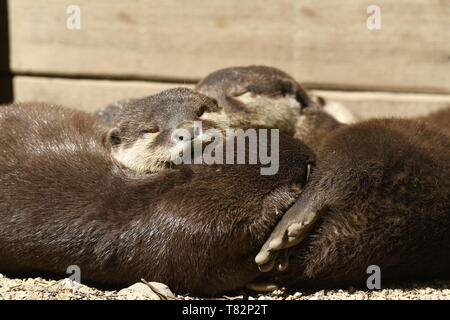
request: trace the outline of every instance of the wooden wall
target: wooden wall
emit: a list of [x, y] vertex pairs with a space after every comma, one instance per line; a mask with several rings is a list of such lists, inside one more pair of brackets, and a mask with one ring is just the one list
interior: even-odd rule
[[[93, 110], [118, 99], [147, 95], [169, 87], [191, 84], [216, 69], [237, 65], [264, 64], [278, 67], [290, 73], [309, 88], [318, 89], [325, 97], [344, 102], [363, 115], [403, 114], [408, 115], [420, 114], [450, 104], [450, 0], [346, 0], [280, 0], [276, 1], [254, 0], [250, 1], [236, 0], [136, 0], [129, 2], [121, 0], [8, 0], [10, 72], [13, 77], [14, 100], [33, 100], [50, 101], [88, 110]], [[366, 27], [367, 7], [376, 3], [381, 9], [381, 30], [370, 30]], [[71, 31], [66, 27], [67, 7], [74, 4], [81, 8], [81, 29]]]

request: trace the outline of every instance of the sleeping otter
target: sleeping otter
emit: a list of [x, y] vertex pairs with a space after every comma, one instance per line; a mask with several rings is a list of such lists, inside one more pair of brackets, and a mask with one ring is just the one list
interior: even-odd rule
[[306, 146], [293, 138], [281, 135], [279, 171], [275, 176], [261, 176], [259, 165], [185, 165], [178, 169], [168, 169], [155, 174], [136, 176], [123, 169], [111, 157], [104, 140], [108, 130], [92, 115], [77, 111], [45, 105], [17, 104], [0, 108], [0, 141], [3, 151], [0, 156], [0, 271], [24, 275], [36, 274], [64, 275], [68, 266], [75, 265], [81, 267], [81, 281], [103, 285], [126, 286], [142, 279], [163, 282], [178, 292], [209, 295], [238, 288], [255, 279], [260, 273], [252, 258], [281, 215], [299, 194], [306, 178], [306, 166], [313, 156]]
[[356, 118], [343, 106], [336, 103], [329, 103], [322, 97], [314, 96], [306, 90], [290, 75], [276, 68], [263, 66], [232, 67], [219, 70], [208, 75], [196, 85], [195, 90], [216, 99], [221, 107], [221, 113], [213, 113], [209, 115], [214, 119], [220, 119], [231, 127], [238, 127], [248, 125], [259, 125], [279, 129], [288, 134], [294, 135], [299, 125], [296, 119], [308, 108], [318, 108], [338, 122], [347, 123], [355, 122]]
[[[173, 156], [184, 151], [194, 143], [206, 144], [209, 140], [208, 136], [203, 133], [209, 129], [223, 130], [221, 124], [212, 120], [205, 119], [207, 115], [218, 111], [219, 107], [216, 100], [186, 88], [173, 88], [145, 98], [133, 100], [122, 106], [115, 118], [115, 127], [109, 131], [108, 140], [111, 146], [112, 156], [119, 162], [127, 168], [138, 174], [142, 174], [159, 171], [173, 166]], [[197, 124], [201, 123], [201, 128]]]
[[290, 251], [290, 264], [286, 272], [269, 274], [264, 277], [285, 285], [319, 285], [324, 286], [363, 285], [368, 277], [366, 270], [369, 265], [376, 265], [380, 267], [383, 282], [402, 279], [450, 278], [450, 138], [436, 119], [450, 114], [444, 110], [438, 114], [416, 120], [387, 119], [373, 120], [340, 128], [328, 134], [317, 149], [316, 164], [312, 171], [311, 178], [297, 201], [278, 224], [255, 259], [263, 271], [268, 271], [276, 264], [281, 271], [287, 267], [286, 258]]

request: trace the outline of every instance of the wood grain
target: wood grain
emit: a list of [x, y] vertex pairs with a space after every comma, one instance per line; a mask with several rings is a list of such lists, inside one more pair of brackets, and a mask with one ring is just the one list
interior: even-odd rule
[[295, 76], [301, 82], [325, 88], [339, 88], [376, 89], [383, 91], [450, 92], [450, 0], [376, 0], [381, 9], [381, 30], [370, 30], [366, 27], [367, 9], [373, 0], [287, 0], [271, 1], [211, 0], [207, 1], [137, 0], [130, 3], [119, 0], [76, 0], [81, 9], [81, 30], [66, 29], [66, 7], [74, 2], [70, 0], [8, 0], [11, 43], [11, 66], [14, 72], [22, 74], [55, 75], [75, 75], [156, 80], [169, 79], [182, 82], [196, 80], [217, 69], [235, 65], [266, 64], [281, 68]]

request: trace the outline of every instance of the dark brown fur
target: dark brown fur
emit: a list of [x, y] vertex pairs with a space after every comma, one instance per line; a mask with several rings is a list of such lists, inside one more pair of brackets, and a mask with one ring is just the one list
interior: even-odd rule
[[426, 116], [419, 118], [420, 120], [424, 121], [428, 124], [436, 127], [443, 132], [448, 135], [450, 135], [450, 106], [448, 107], [434, 112]]
[[[136, 177], [129, 174], [112, 161], [103, 144], [104, 128], [93, 117], [83, 113], [44, 106], [12, 106], [2, 108], [0, 115], [0, 141], [3, 149], [0, 160], [0, 272], [28, 273], [64, 275], [67, 267], [74, 264], [80, 266], [82, 281], [119, 286], [125, 286], [141, 279], [165, 282], [176, 291], [198, 294], [213, 294], [237, 288], [257, 278], [259, 274], [252, 258], [277, 221], [275, 210], [284, 210], [296, 193], [292, 185], [303, 184], [305, 179], [305, 165], [312, 157], [305, 145], [285, 137], [281, 140], [279, 173], [275, 176], [260, 176], [259, 166], [240, 165], [206, 166], [186, 166], [179, 170], [167, 170], [157, 174]], [[449, 276], [450, 223], [449, 218], [450, 170], [449, 137], [427, 127], [424, 122], [409, 120], [373, 120], [367, 122], [338, 129], [328, 136], [318, 150], [318, 162], [304, 193], [286, 216], [302, 208], [318, 208], [323, 214], [310, 236], [292, 251], [291, 264], [286, 272], [265, 274], [260, 278], [291, 286], [328, 286], [365, 283], [367, 266], [374, 264], [381, 266], [383, 283], [404, 278], [416, 279]]]
[[368, 276], [366, 272], [368, 265], [378, 265], [381, 269], [382, 283], [403, 279], [415, 279], [450, 278], [450, 139], [434, 125], [420, 120], [405, 120], [387, 119], [369, 121], [335, 130], [328, 135], [318, 149], [316, 166], [304, 191], [296, 203], [284, 216], [278, 225], [292, 225], [312, 213], [320, 217], [312, 231], [302, 243], [291, 249], [292, 256], [287, 271], [265, 275], [269, 279], [286, 285], [321, 286], [364, 285]]
[[24, 275], [35, 274], [65, 275], [68, 265], [78, 265], [81, 269], [81, 281], [114, 286], [126, 286], [142, 279], [164, 282], [177, 292], [189, 292], [195, 294], [212, 294], [239, 288], [260, 275], [252, 259], [278, 219], [276, 212], [284, 210], [292, 201], [305, 181], [306, 163], [312, 156], [307, 147], [290, 137], [283, 137], [280, 144], [280, 169], [275, 176], [260, 176], [260, 165], [187, 165], [178, 170], [166, 170], [154, 175], [134, 176], [123, 170], [113, 161], [102, 142], [106, 130], [93, 115], [61, 108], [42, 105], [11, 105], [0, 109], [0, 185], [0, 271]]

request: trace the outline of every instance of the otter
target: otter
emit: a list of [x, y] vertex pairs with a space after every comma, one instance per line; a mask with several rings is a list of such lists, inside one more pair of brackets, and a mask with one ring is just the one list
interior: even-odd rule
[[104, 286], [124, 287], [143, 279], [165, 283], [177, 292], [201, 295], [211, 295], [239, 288], [258, 277], [260, 273], [252, 258], [283, 213], [300, 193], [306, 179], [307, 163], [313, 160], [313, 154], [302, 142], [288, 136], [280, 135], [280, 157], [278, 174], [269, 176], [260, 175], [260, 165], [187, 165], [146, 175], [136, 175], [125, 169], [111, 157], [105, 138], [110, 130], [93, 115], [56, 106], [32, 104], [14, 104], [0, 108], [0, 142], [3, 148], [0, 157], [0, 272], [18, 275], [40, 275], [63, 276], [69, 266], [76, 265], [81, 269], [81, 282]]
[[312, 108], [319, 108], [340, 123], [356, 122], [356, 118], [343, 106], [337, 103], [329, 103], [322, 97], [313, 95], [304, 88], [291, 76], [282, 70], [272, 67], [261, 65], [257, 66], [234, 67], [218, 70], [208, 75], [196, 85], [195, 90], [218, 100], [219, 104], [223, 106], [220, 114], [211, 114], [212, 117], [221, 119], [232, 127], [238, 127], [244, 125], [260, 125], [279, 129], [289, 134], [294, 135], [298, 126], [297, 120], [304, 110]]
[[218, 70], [208, 75], [195, 86], [195, 90], [208, 96], [215, 98], [222, 107], [221, 112], [209, 115], [215, 120], [219, 119], [230, 127], [238, 127], [248, 125], [261, 125], [279, 129], [289, 134], [294, 134], [296, 120], [303, 109], [315, 103], [304, 88], [288, 74], [276, 68], [264, 66], [248, 66], [246, 67], [234, 67]]
[[369, 265], [379, 265], [383, 282], [405, 279], [415, 279], [450, 278], [450, 139], [444, 129], [436, 121], [438, 115], [450, 115], [449, 110], [444, 110], [438, 114], [418, 119], [377, 119], [339, 128], [327, 134], [317, 149], [315, 165], [312, 170], [311, 177], [295, 204], [289, 209], [275, 228], [255, 259], [262, 271], [269, 272], [275, 264], [281, 273], [271, 272], [263, 277], [283, 285], [318, 286], [364, 285], [368, 276], [366, 272]]
[[196, 143], [204, 145], [211, 141], [206, 133], [208, 129], [223, 130], [221, 123], [206, 118], [208, 114], [218, 112], [219, 106], [216, 100], [186, 88], [174, 88], [140, 99], [135, 99], [123, 105], [115, 117], [115, 127], [111, 129], [108, 135], [112, 156], [124, 166], [137, 174], [144, 174], [159, 171], [174, 166], [173, 157], [181, 152], [187, 152], [187, 148]]

